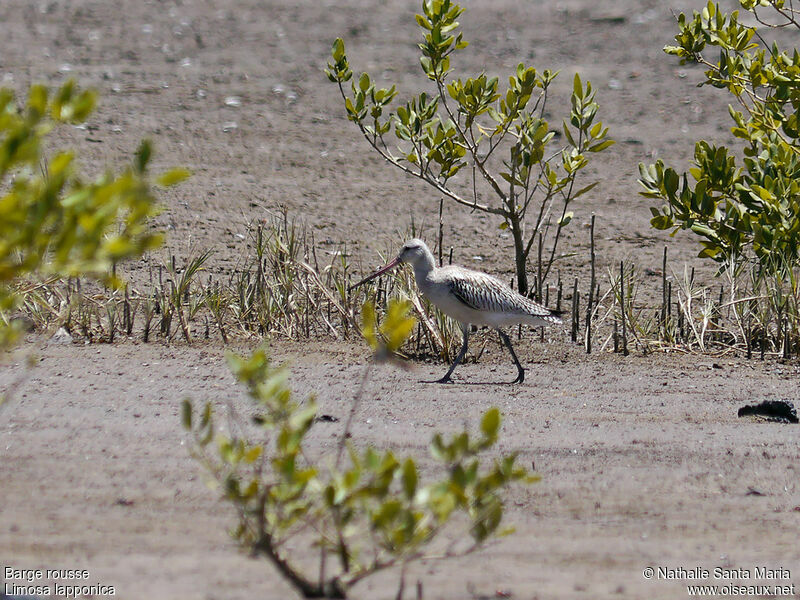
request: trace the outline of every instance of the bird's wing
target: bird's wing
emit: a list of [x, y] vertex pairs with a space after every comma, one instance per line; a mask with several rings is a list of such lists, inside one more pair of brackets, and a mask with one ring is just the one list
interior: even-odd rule
[[[451, 277], [449, 282], [453, 295], [463, 303], [474, 310], [484, 311], [511, 312], [519, 308], [519, 300], [525, 300], [495, 278], [480, 272], [465, 270], [462, 276]], [[517, 300], [516, 307], [514, 300]]]
[[454, 276], [448, 277], [448, 282], [452, 295], [468, 307], [478, 311], [491, 311], [522, 314], [544, 318], [555, 316], [552, 311], [520, 295], [497, 279], [486, 274], [475, 271], [469, 271], [467, 276]]
[[463, 280], [459, 279], [450, 279], [448, 283], [452, 294], [455, 298], [468, 307], [474, 310], [481, 310], [481, 303], [477, 299], [477, 295], [473, 287]]

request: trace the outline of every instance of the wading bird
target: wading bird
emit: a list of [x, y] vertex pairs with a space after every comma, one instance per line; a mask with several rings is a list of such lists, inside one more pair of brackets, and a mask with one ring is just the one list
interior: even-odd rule
[[350, 288], [357, 287], [385, 273], [403, 263], [409, 263], [413, 266], [416, 283], [421, 293], [443, 312], [460, 323], [463, 334], [463, 342], [460, 352], [447, 372], [437, 383], [448, 383], [452, 374], [467, 352], [470, 325], [487, 325], [497, 330], [502, 341], [508, 349], [518, 370], [518, 376], [512, 383], [522, 383], [524, 379], [524, 370], [517, 357], [507, 334], [502, 331], [501, 327], [518, 324], [537, 326], [562, 323], [559, 312], [551, 310], [517, 293], [504, 283], [489, 275], [453, 265], [436, 268], [432, 253], [421, 239], [412, 239], [404, 244], [397, 258]]

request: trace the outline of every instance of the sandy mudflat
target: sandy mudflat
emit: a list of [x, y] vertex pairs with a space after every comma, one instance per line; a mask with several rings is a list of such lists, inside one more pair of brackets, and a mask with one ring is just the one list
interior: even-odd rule
[[[373, 374], [355, 427], [353, 439], [422, 453], [434, 430], [452, 431], [496, 404], [504, 413], [503, 450], [514, 449], [544, 477], [541, 483], [514, 494], [507, 515], [518, 531], [465, 560], [417, 564], [411, 578], [423, 581], [426, 600], [510, 593], [512, 598], [687, 598], [684, 582], [645, 579], [645, 567], [785, 568], [800, 585], [800, 428], [738, 420], [735, 411], [745, 403], [774, 398], [798, 399], [798, 363], [679, 355], [587, 355], [561, 331], [550, 331], [544, 344], [531, 332], [515, 345], [528, 372], [524, 385], [499, 385], [514, 376], [514, 368], [494, 338], [478, 363], [460, 366], [452, 386], [419, 383], [443, 373], [445, 365], [417, 363], [411, 372], [382, 367]], [[247, 0], [9, 2], [0, 3], [0, 78], [19, 91], [35, 80], [56, 84], [71, 76], [100, 90], [103, 104], [86, 129], [70, 131], [91, 170], [120, 163], [145, 135], [156, 143], [158, 166], [187, 165], [195, 176], [163, 197], [167, 210], [158, 220], [179, 258], [194, 248], [216, 248], [210, 269], [225, 274], [242, 254], [247, 223], [285, 207], [313, 227], [321, 251], [345, 242], [366, 268], [379, 263], [378, 252], [398, 245], [413, 221], [433, 236], [439, 197], [376, 160], [345, 117], [335, 89], [321, 74], [334, 36], [345, 36], [354, 67], [397, 82], [402, 95], [421, 83], [415, 45], [414, 2], [287, 3]], [[222, 345], [138, 343], [60, 346], [34, 334], [0, 370], [0, 388], [24, 376], [13, 403], [0, 411], [0, 567], [87, 569], [90, 584], [114, 585], [118, 598], [290, 598], [292, 593], [270, 566], [238, 553], [226, 533], [234, 520], [187, 454], [178, 416], [180, 398], [245, 401], [224, 364]], [[458, 65], [468, 72], [508, 73], [520, 60], [562, 71], [553, 107], [567, 99], [574, 70], [596, 85], [601, 115], [618, 143], [590, 169], [604, 183], [575, 207], [576, 221], [563, 248], [578, 253], [561, 266], [564, 277], [587, 278], [588, 215], [598, 216], [598, 257], [602, 270], [623, 258], [656, 270], [666, 242], [674, 265], [697, 264], [691, 239], [663, 236], [649, 229], [649, 202], [637, 195], [636, 164], [659, 157], [681, 166], [691, 155], [694, 139], [730, 140], [726, 99], [713, 90], [695, 88], [701, 71], [672, 61], [660, 52], [675, 30], [669, 6], [654, 0], [468, 3], [462, 22], [469, 45]], [[330, 341], [277, 342], [272, 355], [291, 364], [293, 386], [299, 394], [316, 393], [323, 413], [344, 417], [367, 356], [362, 344]], [[511, 243], [492, 221], [445, 204], [445, 242], [461, 262], [509, 278]], [[393, 599], [397, 574], [390, 572], [359, 585], [356, 598]], [[340, 423], [318, 423], [313, 430], [312, 451], [329, 447]], [[36, 354], [38, 366], [26, 373], [22, 356]], [[142, 280], [147, 266], [132, 265], [131, 277]]]

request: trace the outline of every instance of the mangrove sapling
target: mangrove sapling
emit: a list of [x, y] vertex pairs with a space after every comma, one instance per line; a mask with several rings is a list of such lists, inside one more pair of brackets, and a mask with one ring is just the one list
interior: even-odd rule
[[[426, 485], [414, 456], [399, 457], [391, 450], [360, 443], [358, 448], [349, 441], [350, 429], [373, 366], [368, 365], [362, 377], [348, 417], [332, 455], [315, 456], [308, 443], [317, 412], [313, 398], [301, 403], [292, 398], [286, 369], [272, 367], [263, 348], [246, 357], [229, 356], [229, 363], [237, 379], [245, 384], [255, 409], [252, 427], [234, 423], [227, 434], [219, 433], [211, 403], [196, 413], [188, 400], [183, 403], [183, 422], [194, 440], [192, 452], [222, 489], [223, 498], [235, 506], [238, 523], [233, 535], [242, 548], [269, 561], [297, 592], [307, 598], [347, 598], [354, 583], [390, 567], [399, 567], [402, 579], [407, 563], [424, 557], [426, 549], [458, 512], [469, 522], [463, 545], [451, 545], [444, 556], [458, 557], [477, 550], [491, 538], [502, 533], [503, 494], [512, 483], [536, 481], [516, 461], [515, 453], [498, 456], [488, 466], [482, 456], [493, 448], [500, 435], [500, 413], [496, 407], [484, 413], [477, 436], [465, 430], [449, 437], [435, 433], [429, 450], [442, 470]], [[375, 359], [392, 359], [416, 324], [408, 315], [410, 303], [393, 301], [388, 306], [385, 321], [378, 327], [374, 305], [365, 304], [363, 334], [373, 348]], [[307, 573], [300, 565], [304, 555], [319, 556], [317, 573]], [[259, 433], [247, 434], [254, 426]]]
[[[388, 163], [432, 186], [442, 196], [468, 209], [496, 216], [500, 229], [508, 229], [513, 239], [517, 288], [523, 296], [529, 293], [527, 264], [536, 239], [546, 240], [549, 247], [537, 280], [545, 281], [556, 258], [562, 231], [572, 220], [571, 203], [592, 189], [598, 181], [577, 189], [578, 174], [589, 164], [589, 155], [605, 150], [613, 143], [601, 122], [595, 120], [598, 108], [591, 84], [574, 75], [570, 112], [561, 129], [563, 145], [554, 149], [556, 134], [545, 118], [549, 88], [558, 73], [519, 64], [510, 77], [508, 89], [502, 93], [498, 78], [484, 74], [464, 80], [452, 78], [451, 58], [466, 46], [457, 19], [464, 9], [449, 0], [423, 0], [423, 13], [415, 16], [423, 34], [420, 63], [427, 78], [435, 84], [435, 93], [421, 92], [385, 115], [397, 94], [395, 85], [379, 89], [367, 72], [354, 79], [341, 37], [332, 46], [332, 62], [327, 65], [328, 78], [339, 86], [348, 118], [357, 126], [371, 147]], [[467, 173], [468, 186], [457, 185], [457, 175]], [[471, 198], [458, 190], [471, 188]], [[482, 200], [486, 194], [493, 200]]]
[[[667, 54], [677, 56], [682, 64], [695, 63], [705, 68], [702, 84], [728, 91], [734, 104], [728, 107], [732, 123], [731, 132], [742, 144], [740, 152], [702, 140], [696, 142], [692, 168], [682, 175], [659, 160], [653, 165], [640, 165], [640, 181], [644, 188], [643, 196], [663, 201], [662, 207], [652, 207], [652, 226], [658, 229], [688, 230], [697, 236], [702, 247], [699, 256], [718, 262], [720, 271], [732, 270], [734, 279], [754, 266], [759, 272], [759, 278], [781, 280], [796, 278], [800, 268], [800, 129], [797, 122], [797, 107], [800, 96], [797, 74], [797, 50], [784, 51], [765, 33], [769, 28], [800, 30], [797, 10], [780, 0], [740, 0], [741, 7], [751, 13], [762, 29], [740, 23], [738, 11], [726, 12], [711, 1], [690, 16], [679, 14], [675, 44], [663, 48]], [[794, 306], [789, 306], [787, 315], [792, 336], [799, 336], [800, 319]], [[781, 337], [782, 326], [774, 326], [775, 344]], [[783, 308], [774, 304], [770, 309], [777, 315]], [[711, 48], [711, 60], [704, 52]]]

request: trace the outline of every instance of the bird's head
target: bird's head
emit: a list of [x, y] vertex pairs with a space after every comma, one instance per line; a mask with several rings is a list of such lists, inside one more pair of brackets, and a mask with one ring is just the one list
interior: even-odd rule
[[415, 238], [406, 242], [401, 249], [397, 257], [397, 261], [400, 263], [408, 263], [414, 265], [423, 260], [430, 254], [430, 252], [425, 242], [417, 238]]
[[429, 262], [431, 269], [433, 266], [433, 258], [426, 244], [420, 239], [414, 238], [404, 244], [396, 258], [386, 265], [374, 273], [368, 276], [349, 288], [352, 289], [361, 285], [387, 272], [403, 263], [408, 263], [415, 267], [418, 265], [422, 266]]

